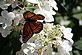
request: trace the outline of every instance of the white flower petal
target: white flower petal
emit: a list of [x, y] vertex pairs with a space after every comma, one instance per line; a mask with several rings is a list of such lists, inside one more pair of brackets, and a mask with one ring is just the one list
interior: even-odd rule
[[52, 52], [52, 55], [55, 55], [55, 52]]
[[50, 11], [53, 16], [54, 14], [55, 16], [56, 12], [52, 10], [52, 9], [51, 7]]
[[49, 0], [49, 2], [50, 6], [52, 6], [55, 10], [59, 10], [58, 9], [56, 2], [53, 0]]
[[64, 26], [60, 26], [62, 27], [60, 28], [64, 35], [64, 38], [69, 39], [71, 39], [73, 36], [72, 32], [71, 34], [72, 29], [70, 28], [65, 28]]
[[11, 26], [12, 22], [12, 18], [13, 20], [15, 16], [16, 15], [12, 12], [7, 13], [9, 12], [5, 10], [1, 12], [2, 17], [1, 20], [3, 23], [7, 24], [7, 26]]
[[12, 20], [10, 20], [6, 19], [5, 21], [4, 19], [4, 23], [8, 25], [6, 26], [11, 26], [12, 22]]
[[23, 52], [26, 54], [28, 54], [29, 49], [28, 51], [28, 49], [23, 49]]
[[9, 35], [11, 31], [10, 32], [11, 28], [10, 26], [8, 27], [5, 28], [7, 29], [3, 29], [1, 34], [2, 34], [3, 37], [7, 37], [7, 35]]
[[52, 23], [46, 23], [45, 25], [44, 23], [44, 28], [49, 29], [47, 30], [52, 30], [53, 24], [54, 23], [50, 24]]
[[1, 26], [0, 28], [0, 33], [4, 32], [3, 31], [3, 28]]
[[66, 50], [60, 46], [59, 45], [58, 52], [57, 51], [56, 55], [70, 55], [70, 53], [68, 52], [66, 52]]
[[1, 12], [2, 17], [7, 18], [8, 11], [5, 10]]
[[4, 23], [4, 19], [5, 20], [1, 15], [0, 17], [0, 23]]
[[36, 44], [36, 48], [34, 49], [38, 49], [42, 47], [41, 41], [39, 40], [35, 40], [34, 44], [35, 43]]
[[21, 50], [19, 51], [18, 52], [17, 50], [16, 55], [27, 55]]
[[5, 9], [7, 9], [10, 4], [6, 4], [6, 2], [4, 1], [0, 1], [0, 8]]
[[6, 29], [7, 26], [8, 25], [3, 23], [4, 27], [3, 25], [3, 29]]
[[47, 11], [43, 9], [42, 10], [36, 9], [34, 12], [34, 13], [43, 15], [45, 18], [46, 23], [47, 22], [51, 22], [55, 20], [54, 19], [50, 11]]
[[7, 17], [10, 21], [11, 20], [15, 18], [15, 14], [12, 12], [10, 12], [8, 13], [6, 19]]
[[61, 46], [67, 51], [71, 51], [72, 49], [72, 44], [70, 44], [70, 42], [66, 40], [64, 40]]
[[14, 19], [14, 24], [17, 25], [18, 25], [21, 20], [22, 22], [21, 18], [22, 20], [23, 16], [22, 14], [16, 14], [15, 18]]
[[35, 47], [37, 46], [33, 43], [28, 43], [27, 41], [27, 44], [31, 46]]
[[52, 49], [51, 44], [47, 45], [49, 46], [43, 48], [42, 51], [42, 55], [52, 55], [53, 50]]
[[38, 0], [26, 0], [26, 1], [31, 3], [38, 4]]

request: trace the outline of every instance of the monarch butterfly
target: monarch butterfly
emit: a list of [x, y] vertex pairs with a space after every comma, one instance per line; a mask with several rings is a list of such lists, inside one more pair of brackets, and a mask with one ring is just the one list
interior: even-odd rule
[[22, 39], [25, 44], [31, 37], [32, 37], [34, 33], [39, 33], [43, 28], [43, 24], [42, 23], [37, 21], [38, 20], [44, 20], [45, 17], [39, 14], [36, 14], [32, 12], [28, 11], [27, 11], [23, 13], [23, 16], [26, 22], [24, 25], [23, 30], [23, 38]]

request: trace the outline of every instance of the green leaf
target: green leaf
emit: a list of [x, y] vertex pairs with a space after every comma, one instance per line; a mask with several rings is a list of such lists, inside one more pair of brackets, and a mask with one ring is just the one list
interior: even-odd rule
[[16, 31], [14, 31], [9, 34], [11, 35], [9, 35], [5, 38], [1, 38], [0, 41], [0, 55], [16, 55], [16, 52], [20, 50], [21, 48], [21, 42], [19, 40], [20, 36], [20, 32]]
[[82, 50], [82, 38], [79, 39], [81, 40], [76, 41], [74, 45], [75, 48], [81, 50]]
[[13, 31], [10, 36], [10, 40], [12, 45], [13, 50], [16, 51], [20, 50], [21, 46], [21, 42], [19, 41], [20, 37], [20, 32], [16, 31]]
[[10, 35], [9, 34], [10, 37], [8, 38], [12, 39], [16, 39], [20, 38], [20, 32], [18, 31], [12, 31]]
[[75, 50], [72, 52], [76, 55], [80, 55], [79, 51]]

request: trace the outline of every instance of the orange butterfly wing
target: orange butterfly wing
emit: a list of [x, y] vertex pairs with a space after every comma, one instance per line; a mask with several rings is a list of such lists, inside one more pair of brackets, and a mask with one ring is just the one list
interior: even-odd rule
[[34, 16], [30, 18], [33, 20], [44, 20], [44, 16], [43, 16], [39, 14], [36, 14], [38, 15], [34, 15]]
[[25, 11], [27, 12], [24, 12], [23, 16], [25, 20], [31, 19], [31, 18], [37, 14], [34, 13], [29, 11]]
[[39, 14], [36, 15], [35, 13], [28, 11], [26, 11], [23, 15], [25, 20], [31, 19], [32, 20], [43, 20], [45, 17]]
[[43, 24], [39, 22], [30, 22], [29, 25], [30, 23], [30, 28], [31, 28], [33, 33], [39, 33], [43, 28]]
[[24, 25], [23, 32], [23, 38], [22, 39], [24, 43], [30, 39], [33, 34], [32, 29], [30, 27], [29, 23], [27, 21]]
[[39, 33], [43, 28], [43, 24], [41, 22], [37, 22], [37, 20], [43, 20], [44, 18], [45, 17], [39, 14], [37, 14], [37, 15], [32, 12], [28, 11], [23, 14], [25, 20], [26, 20], [28, 21], [24, 24], [23, 33], [23, 39], [22, 39], [24, 43], [28, 41], [33, 35], [35, 33]]
[[23, 33], [23, 39], [22, 39], [24, 43], [28, 41], [33, 35], [35, 33], [39, 33], [43, 28], [43, 27], [42, 23], [38, 22], [27, 22], [24, 24]]

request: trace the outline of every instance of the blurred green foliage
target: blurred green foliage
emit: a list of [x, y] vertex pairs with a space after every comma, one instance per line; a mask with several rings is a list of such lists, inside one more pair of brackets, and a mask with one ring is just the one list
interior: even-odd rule
[[[58, 10], [56, 15], [53, 17], [55, 17], [54, 21], [55, 19], [55, 24], [61, 24], [62, 19], [63, 20], [63, 24], [61, 25], [65, 25], [64, 26], [72, 28], [73, 38], [74, 42], [73, 47], [73, 51], [72, 49], [71, 55], [82, 55], [82, 0], [56, 0], [57, 4], [59, 10]], [[67, 25], [66, 22], [69, 21], [69, 22]]]
[[20, 36], [20, 32], [14, 31], [12, 32], [10, 32], [12, 33], [5, 38], [1, 37], [1, 34], [0, 37], [0, 55], [16, 55], [16, 52], [20, 50], [21, 46], [21, 44], [19, 40]]

